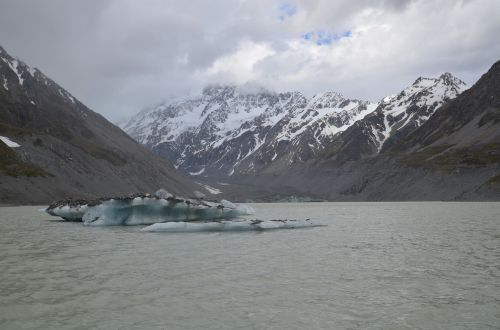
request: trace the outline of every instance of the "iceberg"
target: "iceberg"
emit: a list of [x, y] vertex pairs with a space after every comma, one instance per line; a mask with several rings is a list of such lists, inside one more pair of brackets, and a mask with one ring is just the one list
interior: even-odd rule
[[156, 223], [171, 222], [201, 221], [205, 220], [232, 219], [242, 216], [254, 214], [254, 210], [248, 206], [240, 204], [235, 204], [225, 200], [218, 202], [205, 200], [201, 197], [196, 199], [176, 197], [161, 188], [154, 195], [146, 194], [138, 194], [121, 197], [103, 198], [89, 201], [85, 200], [64, 200], [53, 203], [45, 210], [48, 214], [60, 217], [68, 221], [81, 221], [84, 225], [95, 226], [126, 225], [148, 225]]
[[156, 223], [141, 229], [141, 231], [148, 232], [200, 232], [223, 231], [256, 231], [278, 229], [287, 229], [313, 227], [323, 226], [323, 225], [315, 223], [309, 219], [305, 220], [229, 220], [202, 222], [176, 222]]
[[161, 188], [154, 194], [134, 194], [124, 197], [113, 197], [90, 200], [81, 199], [77, 200], [68, 199], [53, 203], [43, 210], [53, 216], [60, 217], [68, 221], [79, 221], [88, 226], [144, 225], [147, 225], [140, 231], [147, 232], [197, 232], [230, 231], [255, 231], [314, 227], [323, 226], [308, 219], [304, 220], [251, 220], [241, 217], [255, 214], [253, 208], [243, 204], [234, 203], [223, 199], [219, 201], [205, 200], [205, 195], [195, 191], [195, 198], [178, 197]]

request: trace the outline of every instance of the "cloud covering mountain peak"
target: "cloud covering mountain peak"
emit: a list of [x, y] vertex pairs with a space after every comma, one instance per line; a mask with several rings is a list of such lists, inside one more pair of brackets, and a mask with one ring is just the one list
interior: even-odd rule
[[118, 119], [161, 99], [166, 95], [175, 96], [200, 92], [203, 87], [211, 83], [240, 85], [251, 82], [277, 92], [296, 90], [309, 96], [320, 90], [336, 90], [349, 97], [378, 100], [405, 87], [407, 81], [420, 74], [435, 76], [444, 71], [454, 72], [471, 85], [500, 53], [500, 45], [496, 40], [500, 30], [500, 2], [493, 0], [458, 1], [337, 1], [317, 0], [235, 1], [231, 0], [191, 1], [188, 9], [184, 1], [173, 0], [168, 2], [153, 0], [142, 2], [116, 0], [75, 2], [57, 1], [44, 2], [7, 0], [0, 3], [0, 37], [5, 46], [61, 83], [81, 100], [112, 119]]

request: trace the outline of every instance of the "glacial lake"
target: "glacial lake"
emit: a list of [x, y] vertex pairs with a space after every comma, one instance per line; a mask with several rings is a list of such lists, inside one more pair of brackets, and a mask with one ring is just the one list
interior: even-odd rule
[[0, 207], [0, 329], [374, 329], [500, 329], [500, 203], [469, 203], [412, 202], [408, 203], [313, 203], [253, 204], [259, 219], [288, 218], [310, 218], [329, 225], [325, 227], [254, 232], [140, 233], [140, 227], [84, 227], [78, 223], [63, 222], [37, 211], [38, 207]]

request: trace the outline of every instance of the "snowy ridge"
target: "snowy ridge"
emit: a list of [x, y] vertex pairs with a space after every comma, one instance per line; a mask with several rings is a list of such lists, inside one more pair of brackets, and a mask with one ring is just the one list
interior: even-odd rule
[[[15, 58], [10, 57], [7, 53], [0, 48], [0, 58], [10, 69], [17, 77], [17, 81], [19, 85], [23, 86], [27, 74], [28, 74], [35, 78], [35, 74], [37, 69], [30, 67], [23, 62]], [[4, 88], [8, 90], [7, 80], [5, 76], [3, 76], [3, 84]]]
[[293, 96], [289, 95], [281, 95], [277, 97], [272, 94], [242, 94], [236, 86], [212, 86], [204, 89], [202, 96], [192, 99], [178, 101], [171, 103], [163, 103], [150, 109], [145, 109], [121, 127], [141, 143], [152, 146], [162, 143], [175, 141], [183, 134], [187, 132], [199, 132], [206, 128], [211, 130], [214, 135], [210, 141], [212, 147], [220, 145], [230, 133], [232, 138], [240, 136], [242, 131], [237, 131], [244, 123], [249, 122], [259, 116], [268, 124], [272, 125], [284, 115], [282, 109]]
[[[0, 69], [2, 73], [0, 78], [0, 82], [3, 88], [8, 91], [13, 88], [18, 89], [25, 93], [30, 98], [30, 85], [35, 81], [43, 83], [44, 85], [52, 87], [58, 90], [59, 95], [71, 103], [75, 103], [76, 99], [67, 91], [63, 89], [50, 79], [44, 75], [41, 71], [28, 65], [20, 60], [11, 56], [0, 46]], [[37, 102], [31, 101], [34, 106]], [[31, 83], [27, 83], [28, 79]]]
[[403, 130], [409, 127], [413, 130], [420, 126], [446, 101], [454, 98], [459, 94], [466, 89], [466, 84], [462, 81], [449, 73], [444, 73], [438, 78], [418, 78], [413, 84], [402, 91], [396, 96], [383, 99], [375, 113], [383, 115], [383, 127], [372, 126], [372, 132], [374, 141], [379, 152], [381, 150], [385, 142], [399, 130]]
[[395, 95], [383, 98], [375, 110], [344, 131], [338, 138], [338, 142], [327, 150], [323, 157], [340, 161], [352, 161], [374, 156], [390, 148], [414, 131], [429, 119], [439, 107], [459, 94], [466, 89], [466, 84], [449, 73], [445, 73], [437, 78], [418, 78], [414, 83]]
[[276, 93], [260, 88], [248, 88], [233, 86], [210, 86], [204, 89], [201, 96], [162, 104], [142, 111], [121, 127], [137, 141], [153, 149], [172, 161], [176, 167], [192, 175], [219, 173], [229, 174], [255, 172], [276, 161], [283, 161], [289, 163], [300, 161], [304, 158], [323, 149], [332, 138], [375, 109], [377, 104], [364, 101], [345, 99], [341, 94], [330, 92], [316, 95], [309, 99], [298, 92]]
[[121, 126], [136, 141], [147, 146], [174, 163], [175, 167], [194, 176], [227, 176], [254, 173], [270, 168], [277, 170], [318, 157], [332, 145], [339, 146], [335, 141], [343, 142], [344, 153], [339, 159], [349, 160], [376, 154], [383, 151], [385, 146], [390, 146], [394, 141], [421, 126], [444, 102], [455, 97], [465, 89], [465, 83], [446, 72], [438, 78], [419, 78], [411, 85], [396, 95], [386, 97], [377, 103], [344, 98], [341, 94], [333, 92], [322, 93], [309, 98], [298, 92], [276, 93], [261, 89], [246, 89], [235, 86], [211, 86], [204, 89], [201, 96], [163, 103], [150, 109], [145, 109]]

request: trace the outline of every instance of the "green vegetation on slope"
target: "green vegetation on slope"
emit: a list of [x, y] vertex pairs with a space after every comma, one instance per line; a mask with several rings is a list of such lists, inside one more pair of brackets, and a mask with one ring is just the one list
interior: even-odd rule
[[454, 148], [450, 145], [445, 145], [434, 147], [430, 147], [426, 148], [421, 151], [401, 156], [399, 159], [402, 163], [412, 166], [430, 166], [438, 170], [452, 170], [461, 167], [477, 167], [486, 166], [492, 164], [496, 164], [500, 163], [500, 144], [496, 143], [485, 143], [473, 147], [463, 148]]
[[0, 173], [10, 176], [17, 177], [21, 176], [32, 177], [46, 177], [50, 174], [37, 167], [25, 163], [19, 160], [14, 151], [10, 148], [2, 141], [0, 141]]
[[[92, 142], [87, 139], [74, 136], [70, 131], [64, 129], [56, 131], [52, 129], [47, 129], [47, 131], [36, 130], [31, 128], [27, 128], [10, 125], [4, 123], [0, 123], [0, 133], [10, 136], [17, 136], [21, 137], [26, 136], [31, 136], [35, 134], [40, 135], [51, 135], [75, 146], [97, 159], [101, 159], [107, 161], [115, 166], [122, 166], [126, 164], [126, 160], [116, 153], [110, 150], [97, 146], [96, 142]], [[86, 130], [82, 130], [82, 135], [87, 135], [85, 136], [94, 135], [88, 129], [84, 128]], [[42, 139], [37, 138], [34, 143], [36, 145], [40, 147], [43, 143]]]

